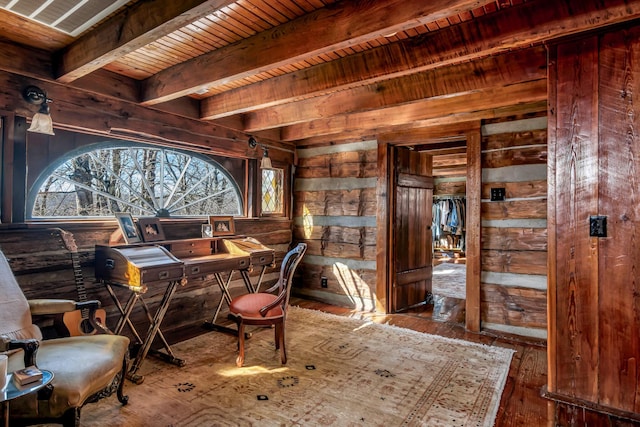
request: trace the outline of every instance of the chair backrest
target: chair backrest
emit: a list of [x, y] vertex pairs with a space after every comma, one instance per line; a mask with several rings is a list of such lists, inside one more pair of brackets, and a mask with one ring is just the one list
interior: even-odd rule
[[282, 262], [278, 282], [279, 287], [278, 290], [278, 294], [285, 292], [285, 296], [282, 302], [282, 307], [285, 312], [288, 305], [293, 278], [296, 268], [302, 259], [307, 249], [307, 243], [299, 243], [296, 247], [289, 251], [285, 256]]
[[6, 336], [12, 339], [26, 339], [31, 338], [42, 339], [42, 335], [40, 329], [32, 323], [32, 319], [29, 305], [4, 255], [0, 251], [0, 335]]

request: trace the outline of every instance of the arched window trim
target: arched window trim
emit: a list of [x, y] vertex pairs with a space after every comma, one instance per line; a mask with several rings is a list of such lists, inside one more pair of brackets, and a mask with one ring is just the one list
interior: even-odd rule
[[[64, 154], [50, 164], [35, 180], [28, 193], [26, 210], [27, 220], [48, 220], [65, 219], [70, 220], [103, 219], [109, 217], [101, 215], [86, 216], [82, 215], [70, 216], [34, 216], [33, 211], [39, 191], [45, 182], [62, 166], [67, 162], [82, 155], [107, 149], [149, 149], [161, 151], [163, 162], [159, 168], [164, 169], [164, 160], [167, 152], [178, 153], [189, 157], [189, 164], [195, 158], [215, 168], [232, 186], [228, 191], [234, 191], [237, 204], [237, 211], [232, 213], [224, 213], [239, 217], [244, 215], [244, 200], [238, 184], [230, 173], [220, 163], [208, 156], [201, 153], [143, 143], [122, 141], [123, 140], [108, 140], [79, 147]], [[213, 214], [208, 212], [196, 215], [171, 215], [171, 218], [186, 218], [207, 216]], [[172, 203], [169, 207], [173, 206], [187, 194], [185, 193]], [[207, 178], [203, 175], [196, 185], [201, 183]], [[121, 185], [128, 186], [127, 182], [119, 179]], [[175, 188], [167, 199], [171, 199], [175, 194]], [[186, 165], [181, 173], [185, 174], [188, 165]], [[145, 182], [147, 192], [151, 190]], [[151, 205], [147, 202], [147, 208], [152, 209]], [[67, 177], [58, 177], [68, 181]], [[74, 185], [82, 185], [79, 183], [74, 181]], [[92, 192], [98, 191], [91, 187]], [[139, 165], [137, 165], [138, 172], [140, 172]]]

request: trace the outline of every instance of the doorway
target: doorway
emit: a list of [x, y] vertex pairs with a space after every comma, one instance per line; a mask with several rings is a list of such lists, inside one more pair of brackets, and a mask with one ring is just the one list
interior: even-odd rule
[[[397, 209], [395, 201], [398, 189], [396, 160], [400, 149], [412, 151], [419, 160], [423, 142], [414, 142], [411, 148], [399, 146], [391, 141], [380, 141], [378, 149], [378, 180], [377, 195], [379, 208], [377, 216], [378, 234], [377, 245], [378, 249], [377, 260], [377, 287], [378, 300], [388, 313], [398, 312], [397, 275], [403, 262], [398, 262], [397, 235], [407, 231], [403, 227], [409, 227], [413, 223], [398, 221], [396, 217]], [[480, 158], [480, 123], [475, 126], [468, 126], [462, 134], [464, 142], [454, 142], [458, 146], [449, 148], [460, 148], [461, 144], [466, 147], [465, 182], [466, 221], [465, 240], [465, 292], [463, 320], [466, 328], [471, 331], [480, 331], [480, 220], [481, 169]], [[429, 291], [432, 295], [433, 255], [431, 255], [431, 268], [421, 269], [421, 274], [427, 274], [428, 269], [428, 276], [413, 277], [414, 280], [429, 281]], [[428, 238], [423, 241], [432, 250], [431, 233], [428, 233]], [[409, 302], [417, 303], [422, 295], [416, 294], [417, 298]], [[403, 212], [403, 215], [412, 216], [412, 212]], [[449, 138], [445, 144], [453, 144]], [[433, 180], [433, 168], [430, 174]], [[418, 209], [417, 205], [410, 209]]]

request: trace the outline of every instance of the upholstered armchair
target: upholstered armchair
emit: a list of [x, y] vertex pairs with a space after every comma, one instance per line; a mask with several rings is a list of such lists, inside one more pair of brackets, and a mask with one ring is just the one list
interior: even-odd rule
[[[81, 309], [88, 309], [90, 319], [100, 305], [99, 301], [87, 301], [80, 304], [70, 300], [39, 300], [27, 301], [13, 274], [5, 257], [0, 252], [0, 353], [9, 354], [8, 372], [12, 372], [26, 366], [35, 365], [39, 368], [53, 372], [54, 378], [50, 384], [38, 392], [10, 401], [10, 422], [11, 426], [47, 423], [59, 423], [65, 426], [80, 426], [80, 409], [84, 404], [115, 393], [122, 404], [127, 404], [127, 397], [123, 395], [123, 386], [126, 369], [129, 339], [125, 337], [111, 334], [100, 334], [43, 340], [41, 331], [32, 321], [32, 315], [55, 314]], [[101, 326], [93, 322], [96, 328]]]

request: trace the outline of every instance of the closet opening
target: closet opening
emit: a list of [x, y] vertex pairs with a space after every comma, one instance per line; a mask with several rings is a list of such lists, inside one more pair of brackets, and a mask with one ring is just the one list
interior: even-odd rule
[[432, 157], [434, 187], [431, 210], [432, 216], [432, 288], [433, 306], [432, 319], [440, 321], [459, 324], [465, 324], [466, 286], [466, 266], [467, 242], [466, 235], [467, 209], [466, 186], [467, 165], [466, 140], [441, 144], [428, 144], [426, 150]]

